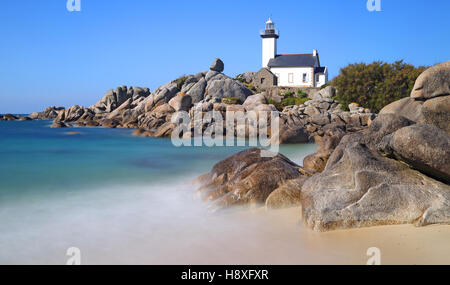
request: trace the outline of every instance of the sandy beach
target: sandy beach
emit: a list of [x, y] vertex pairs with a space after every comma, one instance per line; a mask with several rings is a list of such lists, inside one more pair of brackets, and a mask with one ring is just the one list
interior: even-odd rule
[[[129, 241], [126, 253], [118, 257], [115, 252], [112, 256], [106, 251], [95, 256], [100, 257], [95, 263], [109, 263], [120, 257], [120, 262], [128, 262], [146, 264], [233, 264], [246, 265], [259, 264], [292, 265], [338, 264], [347, 265], [365, 265], [370, 257], [366, 251], [373, 246], [381, 250], [381, 265], [399, 264], [415, 265], [450, 264], [450, 225], [437, 225], [419, 228], [409, 225], [384, 226], [318, 233], [306, 228], [300, 222], [300, 208], [292, 208], [281, 210], [269, 210], [259, 208], [251, 210], [235, 210], [222, 214], [213, 214], [198, 220], [192, 220], [177, 230], [170, 227], [158, 229], [159, 242], [152, 243], [152, 237], [147, 237], [147, 243], [139, 243], [138, 249], [135, 242]], [[167, 236], [162, 243], [161, 236]]]
[[[299, 208], [266, 211], [264, 207], [250, 210], [234, 209], [217, 213], [209, 213], [206, 204], [193, 198], [195, 189], [185, 183], [210, 169], [209, 161], [218, 161], [236, 151], [224, 149], [193, 149], [189, 152], [175, 149], [165, 140], [137, 140], [122, 130], [96, 129], [82, 129], [83, 136], [68, 136], [61, 130], [60, 141], [54, 138], [44, 139], [56, 132], [46, 127], [46, 122], [34, 121], [28, 127], [43, 131], [30, 147], [28, 137], [19, 137], [5, 149], [2, 182], [0, 205], [0, 264], [65, 264], [68, 258], [66, 252], [69, 247], [78, 247], [82, 254], [82, 264], [365, 264], [369, 258], [366, 254], [368, 247], [380, 248], [382, 264], [450, 264], [450, 226], [438, 225], [419, 228], [409, 225], [387, 226], [320, 233], [312, 231], [301, 224], [301, 212]], [[300, 163], [305, 155], [314, 151], [316, 146], [311, 144], [284, 147], [284, 153]], [[191, 162], [190, 173], [184, 173], [186, 160]], [[26, 175], [27, 179], [17, 179], [17, 174]], [[29, 132], [26, 125], [21, 125], [25, 133]], [[10, 132], [18, 132], [12, 124]], [[30, 169], [29, 164], [41, 166]], [[155, 164], [156, 160], [167, 164]]]
[[[381, 252], [381, 264], [448, 264], [450, 260], [450, 225], [435, 225], [424, 227], [417, 227], [410, 225], [383, 226], [346, 230], [342, 230], [320, 233], [305, 228], [300, 222], [300, 208], [290, 208], [290, 209], [266, 211], [262, 209], [246, 213], [249, 219], [259, 215], [274, 227], [282, 231], [278, 238], [273, 237], [272, 241], [267, 240], [267, 244], [272, 244], [271, 249], [275, 252], [275, 245], [289, 254], [277, 256], [279, 264], [365, 264], [369, 258], [366, 253], [368, 248], [373, 247], [379, 248]], [[272, 230], [268, 233], [274, 235]], [[300, 254], [304, 249], [306, 253]], [[272, 239], [268, 234], [267, 239]]]

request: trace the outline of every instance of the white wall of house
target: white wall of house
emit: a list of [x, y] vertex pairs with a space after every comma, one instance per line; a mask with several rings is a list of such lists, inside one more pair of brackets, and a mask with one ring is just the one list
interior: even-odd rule
[[263, 38], [262, 43], [262, 66], [263, 68], [267, 67], [269, 60], [276, 57], [277, 51], [277, 39], [275, 38]]
[[278, 86], [285, 87], [313, 87], [314, 85], [313, 79], [314, 73], [314, 68], [310, 67], [274, 67], [270, 68], [271, 72], [275, 74], [278, 78]]
[[316, 87], [320, 87], [327, 83], [328, 83], [328, 72], [326, 69], [325, 74], [316, 74]]

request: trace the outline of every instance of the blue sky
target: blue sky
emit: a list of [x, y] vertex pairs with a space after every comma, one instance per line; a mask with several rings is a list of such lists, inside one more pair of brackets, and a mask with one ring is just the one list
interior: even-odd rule
[[108, 89], [121, 85], [156, 87], [181, 75], [207, 70], [214, 57], [221, 57], [225, 63], [225, 73], [231, 76], [247, 71], [257, 71], [261, 64], [261, 42], [259, 32], [270, 14], [281, 34], [278, 44], [279, 53], [298, 53], [311, 52], [314, 47], [319, 50], [322, 64], [329, 66], [331, 77], [337, 76], [340, 68], [350, 63], [380, 60], [391, 62], [400, 59], [416, 65], [430, 65], [450, 59], [450, 22], [448, 16], [450, 0], [381, 0], [382, 12], [369, 12], [366, 8], [366, 0], [301, 0], [177, 1], [117, 0], [81, 0], [82, 12], [67, 12], [65, 0], [2, 0], [0, 6], [0, 113], [26, 113], [41, 110], [50, 105], [69, 106], [76, 104], [88, 106], [99, 100]]

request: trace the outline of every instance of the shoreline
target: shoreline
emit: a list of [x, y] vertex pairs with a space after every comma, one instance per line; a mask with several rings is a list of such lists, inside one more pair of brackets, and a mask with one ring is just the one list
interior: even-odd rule
[[432, 264], [450, 264], [450, 256], [444, 253], [450, 252], [450, 245], [447, 241], [450, 237], [450, 225], [431, 225], [423, 227], [416, 227], [410, 224], [378, 226], [337, 230], [325, 232], [316, 232], [306, 227], [301, 221], [301, 207], [297, 207], [275, 210], [262, 208], [246, 210], [228, 214], [241, 219], [251, 219], [257, 216], [263, 217], [273, 228], [294, 228], [282, 233], [279, 238], [282, 243], [294, 253], [299, 250], [299, 244], [308, 248], [308, 253], [303, 256], [287, 256], [280, 259], [280, 264], [334, 264], [365, 265], [369, 257], [366, 250], [370, 247], [378, 247], [381, 252], [381, 264], [385, 265], [396, 264], [414, 265], [419, 264], [425, 265]]
[[[192, 179], [203, 173], [188, 173], [184, 179], [177, 176], [177, 183], [123, 185], [95, 187], [96, 191], [56, 192], [52, 198], [29, 200], [8, 205], [9, 221], [16, 228], [3, 236], [4, 244], [10, 245], [4, 249], [3, 262], [21, 263], [26, 262], [57, 264], [63, 263], [63, 254], [69, 246], [78, 246], [86, 256], [82, 264], [295, 264], [365, 264], [369, 258], [366, 254], [368, 247], [380, 247], [382, 264], [444, 264], [450, 262], [449, 258], [441, 253], [449, 252], [450, 227], [440, 226], [427, 226], [419, 229], [409, 225], [387, 226], [319, 232], [315, 232], [300, 223], [301, 212], [299, 207], [276, 210], [267, 210], [263, 207], [249, 209], [231, 208], [223, 212], [208, 213], [207, 204], [198, 200], [192, 201], [193, 187], [183, 188], [183, 180]], [[48, 234], [40, 240], [41, 248], [29, 248], [25, 242], [41, 235], [44, 230]], [[34, 227], [23, 227], [31, 216], [35, 219]], [[299, 153], [293, 152], [288, 158], [302, 160]], [[298, 146], [293, 146], [290, 150], [299, 150]], [[318, 144], [311, 144], [315, 149]], [[5, 229], [10, 226], [4, 224]]]

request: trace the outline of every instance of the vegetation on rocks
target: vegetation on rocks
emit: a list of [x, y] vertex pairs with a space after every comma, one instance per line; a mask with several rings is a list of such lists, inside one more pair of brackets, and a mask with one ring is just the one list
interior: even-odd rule
[[374, 62], [370, 64], [362, 63], [351, 64], [340, 70], [340, 74], [328, 84], [336, 88], [338, 92], [336, 97], [342, 106], [347, 106], [354, 101], [361, 106], [370, 109], [375, 112], [379, 112], [383, 107], [399, 99], [409, 96], [413, 88], [416, 79], [425, 69], [425, 67], [417, 67], [407, 64], [400, 60], [391, 64], [379, 61]]
[[310, 100], [310, 98], [308, 98], [308, 95], [299, 89], [296, 94], [292, 92], [287, 92], [283, 94], [279, 94], [279, 96], [283, 99], [279, 102], [275, 101], [274, 99], [268, 98], [267, 100], [269, 104], [273, 104], [277, 109], [277, 110], [282, 111], [285, 107], [290, 106], [297, 105], [301, 105]]
[[238, 104], [240, 103], [240, 99], [236, 97], [225, 97], [222, 99], [222, 103], [229, 104], [234, 104], [232, 105]]
[[177, 85], [177, 89], [180, 90], [182, 89], [182, 87], [186, 81], [188, 77], [186, 76], [182, 76], [178, 78], [175, 81]]

